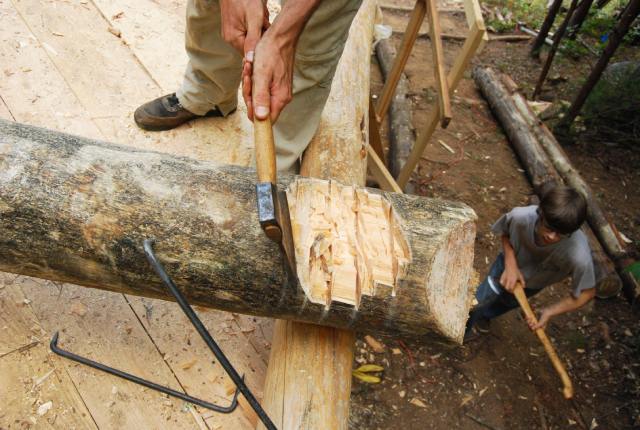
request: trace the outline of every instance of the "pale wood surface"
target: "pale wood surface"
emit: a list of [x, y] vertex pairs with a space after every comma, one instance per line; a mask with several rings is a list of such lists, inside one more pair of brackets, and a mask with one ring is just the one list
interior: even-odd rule
[[429, 22], [430, 36], [434, 62], [434, 72], [438, 97], [438, 103], [441, 114], [441, 126], [445, 129], [452, 117], [450, 96], [448, 87], [444, 61], [444, 56], [441, 37], [441, 30], [440, 21], [437, 8], [436, 0], [426, 0], [427, 8], [427, 14]]
[[[0, 425], [4, 428], [27, 428], [34, 427], [40, 429], [98, 429], [69, 376], [64, 364], [61, 360], [48, 351], [48, 334], [41, 326], [20, 286], [13, 282], [14, 276], [9, 279], [0, 279], [0, 306], [2, 335], [0, 335], [0, 380], [2, 384], [0, 391]], [[52, 406], [44, 413], [39, 415], [38, 410], [45, 407], [50, 401]]]
[[[352, 331], [328, 328], [282, 320], [276, 320], [274, 329], [273, 342], [265, 384], [264, 406], [279, 429], [319, 428], [346, 429], [348, 425], [351, 384], [351, 373], [355, 344], [355, 335]], [[337, 104], [343, 108], [325, 109], [325, 112], [336, 112], [321, 122], [319, 132], [304, 155], [301, 170], [303, 176], [337, 180], [345, 184], [363, 185], [365, 181], [368, 143], [369, 76], [372, 28], [376, 12], [375, 0], [365, 0], [353, 24], [345, 50], [334, 79], [334, 86], [328, 102], [330, 106]], [[350, 97], [340, 97], [337, 88], [342, 88]], [[331, 124], [343, 124], [332, 129]]]

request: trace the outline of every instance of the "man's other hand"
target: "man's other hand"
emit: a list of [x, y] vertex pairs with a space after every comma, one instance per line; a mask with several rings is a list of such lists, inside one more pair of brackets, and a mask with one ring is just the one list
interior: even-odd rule
[[240, 52], [244, 57], [250, 61], [256, 46], [263, 33], [269, 26], [269, 14], [266, 4], [261, 0], [221, 0], [220, 3], [222, 26], [222, 35], [224, 40]]

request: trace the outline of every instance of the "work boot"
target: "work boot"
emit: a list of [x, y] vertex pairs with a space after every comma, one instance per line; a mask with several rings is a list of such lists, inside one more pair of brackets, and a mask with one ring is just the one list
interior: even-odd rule
[[134, 119], [137, 125], [143, 129], [151, 131], [158, 131], [169, 130], [193, 119], [205, 117], [224, 117], [223, 113], [216, 107], [203, 115], [198, 115], [191, 112], [184, 108], [179, 101], [175, 93], [173, 93], [158, 98], [143, 105], [137, 108], [134, 114]]

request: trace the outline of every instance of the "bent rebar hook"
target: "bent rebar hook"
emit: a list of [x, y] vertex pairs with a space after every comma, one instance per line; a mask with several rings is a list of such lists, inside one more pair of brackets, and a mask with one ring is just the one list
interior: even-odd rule
[[143, 245], [145, 254], [152, 267], [168, 288], [185, 314], [218, 360], [237, 388], [230, 406], [219, 406], [143, 379], [136, 376], [105, 365], [62, 349], [57, 346], [58, 332], [54, 334], [50, 344], [51, 350], [55, 353], [64, 357], [130, 381], [181, 399], [199, 406], [221, 413], [231, 413], [238, 405], [237, 399], [239, 392], [243, 394], [266, 428], [270, 430], [276, 430], [275, 426], [245, 383], [244, 378], [240, 376], [204, 326], [183, 295], [166, 272], [153, 251], [153, 240], [146, 239]]

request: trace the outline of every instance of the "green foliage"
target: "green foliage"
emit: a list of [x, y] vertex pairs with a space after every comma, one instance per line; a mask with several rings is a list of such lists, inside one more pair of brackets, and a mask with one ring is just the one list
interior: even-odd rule
[[590, 94], [582, 111], [582, 118], [586, 128], [585, 137], [595, 141], [614, 142], [627, 146], [637, 145], [640, 140], [640, 62], [624, 62], [610, 65]]
[[563, 39], [558, 49], [562, 54], [574, 60], [578, 60], [590, 54], [589, 50], [585, 47], [582, 43], [575, 40], [567, 39]]
[[[509, 32], [514, 30], [518, 22], [525, 22], [529, 27], [538, 28], [544, 19], [546, 12], [546, 0], [488, 0], [483, 2], [491, 12], [490, 16], [484, 17], [488, 27], [498, 33]], [[498, 12], [501, 14], [504, 21], [498, 18]]]
[[634, 278], [639, 281], [640, 281], [640, 262], [635, 262], [629, 266], [624, 269], [624, 273], [625, 272], [631, 273]]

